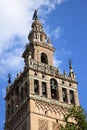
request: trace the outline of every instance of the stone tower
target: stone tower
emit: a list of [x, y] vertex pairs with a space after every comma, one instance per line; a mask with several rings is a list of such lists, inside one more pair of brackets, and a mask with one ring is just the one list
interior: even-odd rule
[[23, 72], [20, 72], [17, 76], [13, 83], [11, 85], [10, 76], [9, 79], [9, 84], [6, 91], [6, 98], [5, 96], [6, 104], [6, 118], [5, 123], [4, 130], [59, 130], [59, 125], [64, 123], [63, 120], [64, 114], [66, 114], [68, 108], [73, 105], [79, 105], [78, 92], [77, 87], [77, 83], [74, 71], [72, 65], [71, 61], [69, 61], [69, 66], [70, 70], [68, 76], [65, 71], [62, 75], [57, 68], [53, 66], [53, 55], [55, 50], [49, 38], [47, 41], [47, 36], [43, 29], [43, 27], [41, 23], [38, 19], [37, 14], [35, 14], [33, 20], [34, 19], [33, 24], [32, 22], [31, 30], [28, 36], [29, 42], [26, 46], [22, 56], [24, 59], [25, 64]]

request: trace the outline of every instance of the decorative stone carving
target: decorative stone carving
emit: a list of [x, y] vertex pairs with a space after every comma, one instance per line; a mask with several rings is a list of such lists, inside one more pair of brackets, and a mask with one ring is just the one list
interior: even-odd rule
[[56, 106], [49, 104], [41, 102], [37, 102], [35, 103], [36, 107], [35, 112], [39, 113], [40, 114], [45, 115], [45, 112], [47, 116], [50, 116], [58, 119], [63, 120], [64, 116], [67, 112], [67, 110], [62, 108], [63, 107]]
[[39, 129], [37, 130], [48, 130], [48, 121], [47, 120], [39, 119], [38, 121], [38, 125]]
[[57, 122], [53, 122], [52, 125], [52, 130], [60, 130], [60, 124]]

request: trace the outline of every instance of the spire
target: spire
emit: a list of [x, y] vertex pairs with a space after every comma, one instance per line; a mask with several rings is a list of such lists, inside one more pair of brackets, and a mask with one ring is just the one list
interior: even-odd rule
[[73, 63], [71, 59], [69, 59], [68, 63], [69, 61], [69, 67], [70, 71], [69, 69], [69, 75], [71, 78], [75, 78], [76, 77], [74, 71], [73, 70], [72, 63]]
[[70, 73], [74, 72], [73, 71], [72, 63], [73, 63], [71, 59], [70, 58], [68, 62], [69, 62]]
[[[30, 63], [27, 61], [35, 59], [33, 60], [39, 60], [40, 58], [39, 56], [42, 52], [39, 47], [44, 48], [45, 48], [51, 52], [52, 53], [54, 53], [55, 50], [50, 39], [47, 40], [47, 36], [43, 28], [43, 26], [39, 19], [38, 18], [38, 13], [37, 15], [38, 11], [37, 13], [38, 10], [35, 10], [35, 11], [32, 18], [33, 21], [31, 26], [31, 30], [29, 31], [28, 38], [29, 42], [30, 43], [26, 44], [25, 50], [22, 55], [22, 56], [25, 60], [25, 65], [26, 63], [25, 67], [26, 66]], [[50, 64], [53, 64], [53, 58], [52, 61], [48, 60], [52, 63]], [[37, 50], [36, 47], [37, 45], [38, 51], [39, 52], [35, 51]], [[37, 55], [36, 53], [39, 53], [37, 57], [36, 55]], [[43, 49], [44, 54], [45, 53], [44, 50], [46, 49]], [[28, 53], [31, 52], [31, 54]], [[49, 53], [48, 51], [47, 54]], [[50, 56], [51, 57], [54, 55]]]

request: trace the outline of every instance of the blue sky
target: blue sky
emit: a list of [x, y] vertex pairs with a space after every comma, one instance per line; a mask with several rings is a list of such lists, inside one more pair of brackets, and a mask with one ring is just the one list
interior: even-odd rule
[[0, 130], [3, 130], [3, 125], [5, 118], [5, 103], [4, 98], [5, 94], [5, 90], [7, 86], [7, 77], [8, 73], [12, 73], [12, 80], [14, 80], [16, 76], [16, 74], [20, 72], [23, 68], [24, 65], [23, 60], [21, 57], [23, 51], [27, 42], [28, 42], [27, 38], [32, 22], [32, 16], [35, 9], [39, 8], [39, 18], [43, 25], [45, 31], [50, 38], [53, 44], [56, 49], [54, 57], [54, 65], [58, 67], [60, 70], [62, 74], [64, 70], [66, 70], [68, 75], [69, 70], [68, 63], [68, 59], [71, 58], [73, 62], [73, 68], [76, 74], [77, 79], [78, 83], [78, 87], [80, 103], [85, 110], [87, 111], [87, 88], [86, 84], [87, 76], [87, 60], [86, 62], [87, 56], [87, 44], [86, 46], [87, 40], [87, 0], [27, 0], [23, 1], [19, 0], [12, 1], [14, 0], [0, 0]]

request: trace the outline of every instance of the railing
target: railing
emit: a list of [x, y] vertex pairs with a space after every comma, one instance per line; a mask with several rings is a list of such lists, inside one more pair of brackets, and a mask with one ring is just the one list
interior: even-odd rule
[[32, 60], [30, 60], [29, 63], [29, 67], [30, 69], [34, 69], [38, 71], [44, 72], [44, 73], [58, 77], [64, 79], [71, 80], [76, 82], [76, 78], [74, 77], [72, 77], [68, 75], [60, 74], [59, 70], [57, 70], [59, 69], [53, 66], [51, 66], [47, 64], [40, 63], [36, 61]]

